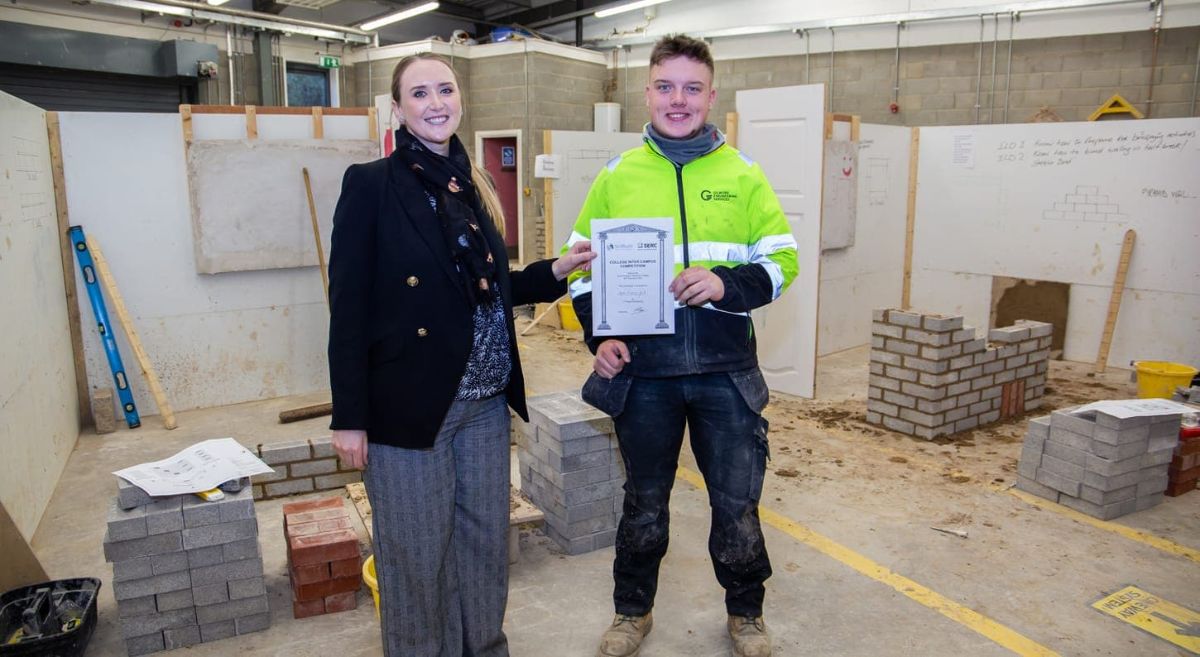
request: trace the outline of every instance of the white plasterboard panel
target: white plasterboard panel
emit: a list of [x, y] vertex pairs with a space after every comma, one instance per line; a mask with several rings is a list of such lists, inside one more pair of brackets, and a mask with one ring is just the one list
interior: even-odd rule
[[960, 315], [964, 317], [964, 326], [977, 328], [977, 336], [986, 338], [991, 309], [992, 276], [913, 268], [911, 310], [927, 314]]
[[561, 173], [552, 183], [553, 196], [552, 201], [553, 223], [552, 244], [556, 252], [567, 241], [593, 181], [609, 160], [627, 150], [639, 146], [642, 142], [641, 133], [573, 131], [556, 131], [551, 131], [552, 154], [561, 156]]
[[370, 138], [369, 125], [369, 116], [360, 116], [328, 115], [323, 117], [324, 133], [324, 138], [329, 139], [364, 140]]
[[[1161, 360], [1200, 366], [1200, 305], [1196, 295], [1134, 290], [1127, 289], [1123, 297], [1114, 331], [1108, 362], [1113, 366], [1127, 368], [1132, 360]], [[1108, 310], [1111, 288], [1086, 285], [1071, 285], [1068, 313], [1068, 323], [1064, 346], [1064, 359], [1085, 362], [1096, 360]]]

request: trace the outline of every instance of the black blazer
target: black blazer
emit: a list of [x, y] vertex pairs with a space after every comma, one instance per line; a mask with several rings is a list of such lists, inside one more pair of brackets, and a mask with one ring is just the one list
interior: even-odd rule
[[[473, 344], [473, 310], [458, 277], [437, 218], [417, 177], [395, 156], [352, 166], [346, 171], [334, 218], [329, 267], [331, 313], [328, 353], [333, 401], [332, 429], [366, 429], [369, 441], [410, 448], [430, 448], [455, 396]], [[508, 403], [527, 422], [523, 377], [511, 312], [512, 305], [554, 300], [566, 292], [566, 281], [555, 280], [549, 259], [532, 263], [522, 271], [509, 271], [504, 242], [493, 223], [485, 218], [481, 223], [495, 258], [497, 277], [506, 309], [512, 367], [506, 392]]]

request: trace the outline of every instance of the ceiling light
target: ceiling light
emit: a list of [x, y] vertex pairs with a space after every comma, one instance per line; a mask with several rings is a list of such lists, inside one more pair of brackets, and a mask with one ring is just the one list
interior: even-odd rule
[[207, 4], [214, 6], [219, 6], [227, 3], [230, 0], [206, 0]]
[[358, 27], [368, 32], [377, 28], [397, 22], [437, 9], [439, 6], [439, 2], [429, 2], [415, 6], [365, 22]]
[[637, 1], [601, 10], [595, 12], [594, 17], [601, 18], [630, 11], [663, 3], [670, 0], [639, 0]]

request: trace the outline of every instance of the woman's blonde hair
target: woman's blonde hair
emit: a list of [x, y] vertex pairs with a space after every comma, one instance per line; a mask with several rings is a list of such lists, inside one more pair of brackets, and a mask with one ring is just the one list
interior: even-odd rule
[[[502, 237], [505, 233], [505, 219], [502, 206], [495, 190], [493, 179], [485, 170], [476, 165], [472, 158], [471, 162], [472, 178], [482, 205], [487, 212], [491, 216], [496, 227]], [[449, 60], [441, 55], [433, 53], [419, 53], [403, 57], [393, 69], [391, 84], [391, 91], [394, 102], [399, 106], [401, 93], [400, 84], [401, 78], [406, 69], [418, 61], [436, 61], [446, 66], [454, 76], [456, 85], [461, 93], [461, 85], [458, 85], [457, 74]]]

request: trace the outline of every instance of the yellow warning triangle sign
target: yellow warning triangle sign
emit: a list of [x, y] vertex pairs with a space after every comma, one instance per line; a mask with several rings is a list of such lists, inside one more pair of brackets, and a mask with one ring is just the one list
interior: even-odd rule
[[1088, 118], [1089, 121], [1097, 121], [1101, 116], [1111, 114], [1129, 114], [1138, 119], [1144, 118], [1143, 114], [1126, 100], [1119, 94], [1114, 94], [1097, 108]]

